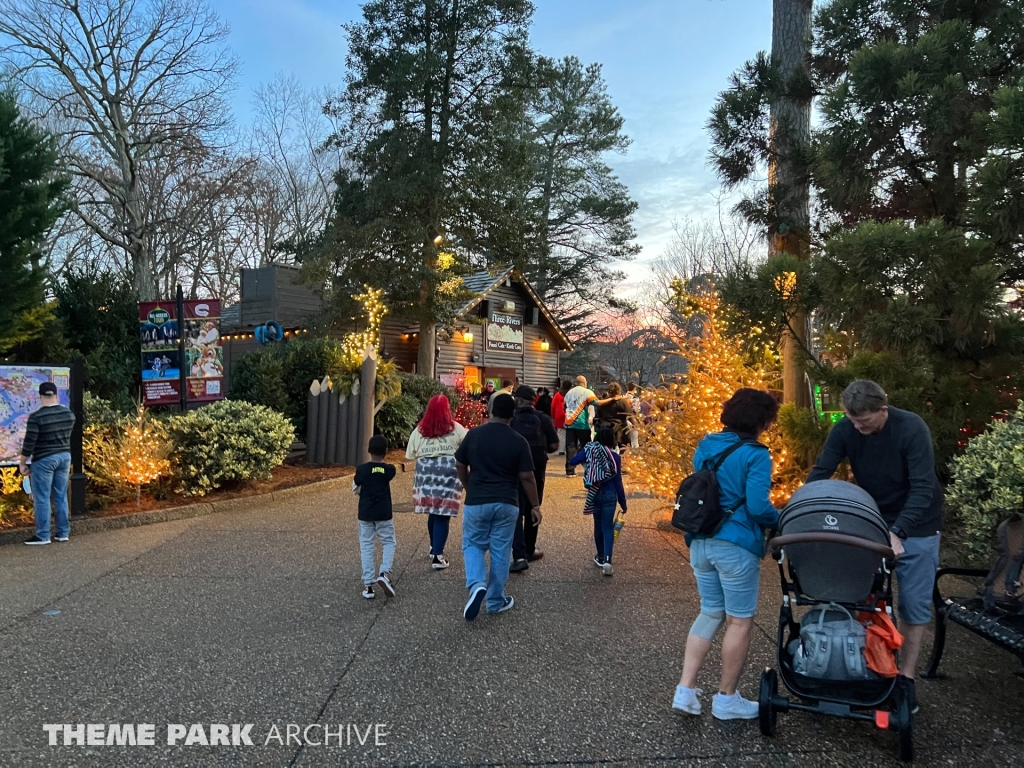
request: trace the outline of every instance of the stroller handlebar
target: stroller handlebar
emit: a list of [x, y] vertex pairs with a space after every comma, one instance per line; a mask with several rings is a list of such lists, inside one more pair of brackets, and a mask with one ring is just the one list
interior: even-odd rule
[[768, 541], [768, 546], [773, 552], [777, 551], [787, 545], [805, 543], [831, 543], [847, 545], [867, 550], [880, 555], [890, 562], [895, 561], [895, 554], [890, 547], [853, 536], [843, 534], [826, 532], [806, 532], [776, 536]]

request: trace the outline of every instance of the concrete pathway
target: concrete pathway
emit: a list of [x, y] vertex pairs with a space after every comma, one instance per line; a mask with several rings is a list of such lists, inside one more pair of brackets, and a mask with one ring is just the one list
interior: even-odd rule
[[[794, 714], [780, 716], [778, 737], [763, 739], [755, 722], [718, 723], [709, 713], [694, 719], [669, 709], [688, 628], [699, 607], [682, 537], [658, 528], [655, 501], [636, 497], [616, 552], [616, 573], [608, 579], [594, 566], [590, 522], [582, 517], [582, 482], [551, 474], [540, 541], [546, 557], [508, 583], [517, 605], [510, 612], [465, 623], [460, 527], [453, 524], [448, 571], [430, 570], [424, 518], [399, 513], [395, 598], [361, 598], [354, 496], [321, 491], [296, 502], [253, 502], [251, 510], [76, 537], [67, 544], [40, 548], [0, 547], [0, 766], [288, 765], [895, 765], [895, 736], [858, 723]], [[1024, 680], [1013, 658], [953, 627], [940, 681], [919, 683], [918, 754], [921, 765], [1008, 765], [1024, 763]], [[155, 746], [75, 746], [48, 746], [47, 723], [155, 724]], [[758, 629], [741, 691], [755, 697], [760, 670], [772, 661], [780, 592], [773, 560], [765, 561]], [[254, 746], [166, 746], [168, 724], [213, 724], [240, 724]], [[323, 725], [330, 726], [330, 746], [288, 743], [288, 724], [305, 730], [310, 742], [323, 741]], [[707, 700], [716, 687], [718, 663], [710, 663], [701, 681]], [[412, 474], [400, 474], [393, 485], [396, 501], [409, 497]]]

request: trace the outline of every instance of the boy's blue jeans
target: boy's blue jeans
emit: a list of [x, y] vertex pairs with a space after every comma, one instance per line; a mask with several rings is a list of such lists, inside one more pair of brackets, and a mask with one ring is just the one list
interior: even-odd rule
[[[518, 505], [501, 503], [464, 506], [463, 529], [463, 548], [467, 590], [471, 590], [480, 585], [486, 584], [487, 592], [487, 611], [492, 612], [502, 607], [504, 600], [504, 588], [508, 578], [513, 537], [519, 514]], [[485, 561], [485, 554], [490, 551], [490, 563], [489, 574]]]
[[360, 521], [359, 523], [359, 534], [363, 584], [368, 585], [374, 583], [378, 575], [374, 570], [375, 538], [379, 538], [382, 545], [382, 560], [379, 573], [389, 573], [392, 569], [394, 555], [396, 547], [395, 529], [393, 520], [379, 521]]

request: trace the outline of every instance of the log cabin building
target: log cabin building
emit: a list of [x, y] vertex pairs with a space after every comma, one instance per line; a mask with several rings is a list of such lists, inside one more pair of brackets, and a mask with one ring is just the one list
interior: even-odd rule
[[[460, 309], [451, 335], [438, 330], [434, 376], [450, 386], [460, 379], [471, 389], [482, 386], [489, 378], [500, 388], [502, 379], [516, 380], [534, 387], [553, 387], [560, 370], [560, 352], [573, 350], [573, 345], [534, 289], [518, 271], [510, 268], [497, 272], [481, 271], [465, 277], [465, 287], [476, 295]], [[419, 323], [386, 315], [382, 328], [381, 357], [394, 360], [404, 371], [415, 372], [419, 345]]]
[[[516, 379], [533, 387], [553, 387], [560, 372], [560, 353], [572, 351], [573, 345], [532, 286], [519, 272], [511, 268], [495, 272], [484, 270], [465, 277], [465, 287], [475, 295], [461, 307], [450, 335], [438, 328], [434, 376], [450, 386], [460, 379], [472, 390], [491, 378], [499, 388], [503, 379]], [[255, 269], [241, 269], [241, 301], [224, 309], [221, 325], [226, 377], [240, 355], [260, 348], [252, 329], [272, 320], [282, 325], [287, 339], [306, 334], [309, 321], [323, 310], [318, 294], [298, 282], [299, 268], [279, 264]], [[405, 372], [416, 372], [420, 329], [418, 321], [387, 315], [381, 327], [381, 358], [392, 359]]]

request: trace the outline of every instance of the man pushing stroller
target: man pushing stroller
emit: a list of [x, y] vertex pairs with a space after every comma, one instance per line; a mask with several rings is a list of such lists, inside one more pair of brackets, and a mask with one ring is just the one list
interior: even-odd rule
[[823, 451], [807, 478], [807, 482], [831, 478], [842, 460], [848, 458], [856, 483], [873, 497], [890, 531], [891, 547], [896, 555], [895, 571], [899, 586], [898, 607], [904, 643], [902, 647], [899, 683], [904, 686], [912, 712], [919, 710], [914, 687], [915, 670], [926, 626], [930, 622], [933, 585], [938, 564], [942, 521], [943, 492], [936, 475], [931, 433], [923, 419], [914, 413], [888, 406], [886, 393], [877, 383], [866, 380], [856, 380], [843, 391], [842, 399], [845, 416], [832, 428]]

